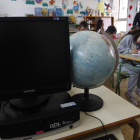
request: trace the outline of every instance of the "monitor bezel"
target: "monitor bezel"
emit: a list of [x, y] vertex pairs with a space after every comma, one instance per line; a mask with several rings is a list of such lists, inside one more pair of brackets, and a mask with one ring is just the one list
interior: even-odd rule
[[33, 22], [37, 21], [40, 22], [40, 21], [44, 22], [49, 21], [53, 21], [62, 20], [66, 22], [66, 26], [65, 28], [67, 39], [66, 41], [67, 45], [67, 53], [68, 73], [69, 73], [68, 78], [68, 83], [67, 83], [63, 85], [56, 85], [43, 87], [37, 88], [25, 89], [10, 91], [0, 92], [0, 100], [15, 99], [22, 98], [26, 98], [30, 97], [43, 95], [57, 93], [71, 90], [71, 72], [70, 55], [70, 49], [69, 32], [69, 21], [68, 17], [0, 17], [0, 22], [16, 22], [14, 21], [21, 22], [26, 22], [30, 21]]

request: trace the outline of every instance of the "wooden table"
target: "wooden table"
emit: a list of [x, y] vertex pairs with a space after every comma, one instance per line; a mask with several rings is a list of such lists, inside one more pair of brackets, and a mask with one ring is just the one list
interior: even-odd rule
[[131, 54], [119, 54], [119, 57], [122, 58], [129, 59], [130, 60], [139, 61], [140, 63], [140, 56], [134, 56]]
[[[107, 131], [107, 134], [114, 134], [117, 139], [118, 140], [124, 140], [124, 138], [120, 127], [116, 127], [118, 128], [112, 129]], [[100, 133], [92, 134], [93, 135], [80, 139], [83, 140], [90, 140], [104, 136], [105, 136], [105, 133], [103, 132], [98, 132]]]
[[[124, 138], [120, 127], [116, 127], [118, 128], [112, 128], [114, 129], [107, 130], [107, 134], [111, 134], [116, 135], [114, 136], [118, 139], [116, 140], [124, 140]], [[94, 133], [88, 136], [81, 138], [79, 139], [82, 140], [90, 140], [104, 136], [105, 136], [105, 134], [102, 130], [102, 132]], [[57, 136], [60, 135], [63, 137], [63, 135], [65, 132], [57, 134], [56, 133], [55, 137], [51, 136], [42, 138], [43, 139], [37, 139], [40, 140], [52, 140], [57, 139]]]
[[[106, 129], [112, 129], [120, 126], [126, 124], [128, 124], [134, 128], [134, 131], [133, 140], [138, 140], [139, 130], [139, 125], [135, 119], [140, 117], [140, 109], [136, 107], [124, 99], [113, 92], [107, 88], [103, 86], [97, 88], [89, 90], [91, 94], [95, 94], [102, 98], [104, 102], [104, 104], [102, 108], [100, 110], [92, 112], [89, 112], [89, 114], [101, 119], [104, 124]], [[77, 139], [81, 140], [83, 137], [88, 136], [92, 134], [94, 134], [98, 132], [103, 132], [103, 128], [100, 122], [96, 119], [86, 115], [84, 112], [80, 112], [80, 126], [67, 131], [50, 136], [40, 139], [41, 140], [52, 140], [56, 139], [63, 140], [73, 140]], [[83, 89], [73, 88], [69, 93], [71, 96], [76, 94], [79, 93], [83, 92]]]

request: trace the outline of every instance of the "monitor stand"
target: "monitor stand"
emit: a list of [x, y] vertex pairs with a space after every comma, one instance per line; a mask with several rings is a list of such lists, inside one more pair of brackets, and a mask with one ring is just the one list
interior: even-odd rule
[[38, 96], [25, 98], [13, 99], [9, 100], [10, 105], [15, 108], [24, 109], [28, 109], [36, 107], [41, 105], [48, 99], [49, 95], [41, 95], [43, 96]]
[[84, 91], [84, 93], [80, 93], [73, 96], [72, 97], [75, 102], [80, 106], [80, 111], [84, 111], [89, 112], [99, 110], [101, 107], [102, 109], [103, 104], [103, 101], [99, 96], [95, 95], [89, 93], [89, 88], [85, 88]]

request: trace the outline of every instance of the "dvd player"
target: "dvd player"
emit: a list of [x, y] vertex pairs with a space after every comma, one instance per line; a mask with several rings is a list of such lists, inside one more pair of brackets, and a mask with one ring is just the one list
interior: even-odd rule
[[79, 107], [72, 99], [70, 95], [66, 92], [60, 92], [62, 93], [51, 94], [45, 104], [44, 104], [40, 107], [32, 109], [26, 110], [22, 110], [22, 111], [18, 109], [12, 108], [9, 103], [5, 103], [1, 106], [0, 119], [0, 135], [1, 139], [5, 139], [10, 140], [10, 139], [15, 140], [22, 140], [35, 139], [51, 135], [71, 129], [75, 127], [79, 126], [80, 115], [80, 111]]

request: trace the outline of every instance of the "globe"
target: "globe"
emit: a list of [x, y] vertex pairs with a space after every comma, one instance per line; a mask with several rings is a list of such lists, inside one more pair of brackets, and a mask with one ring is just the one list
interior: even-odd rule
[[[116, 46], [114, 46], [114, 41], [110, 40], [106, 36], [100, 34], [92, 31], [80, 31], [70, 36], [70, 49], [71, 65], [71, 69], [72, 77], [71, 77], [73, 85], [77, 87], [85, 89], [85, 93], [86, 91], [88, 97], [88, 89], [93, 88], [100, 86], [106, 81], [109, 79], [116, 69], [118, 60], [117, 61], [118, 57]], [[81, 100], [83, 100], [83, 95], [80, 96]], [[85, 98], [86, 94], [86, 92], [84, 96]]]

